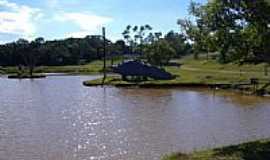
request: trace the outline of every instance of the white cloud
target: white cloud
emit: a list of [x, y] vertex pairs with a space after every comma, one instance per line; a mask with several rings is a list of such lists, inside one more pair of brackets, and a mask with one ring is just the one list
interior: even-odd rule
[[78, 37], [85, 37], [86, 35], [95, 34], [99, 33], [101, 29], [102, 26], [111, 22], [114, 19], [107, 17], [99, 16], [87, 13], [63, 13], [59, 15], [58, 15], [56, 19], [60, 21], [69, 22], [73, 23], [79, 27], [80, 29], [80, 30], [76, 32], [70, 33], [67, 35], [65, 36]]
[[47, 3], [50, 8], [54, 8], [59, 5], [59, 1], [57, 0], [47, 0]]
[[90, 35], [89, 32], [85, 31], [80, 31], [76, 32], [72, 32], [65, 35], [65, 37], [81, 38], [83, 38], [88, 35]]
[[[37, 27], [41, 24], [52, 25], [56, 22], [59, 22], [65, 25], [76, 26], [78, 29], [74, 31], [74, 29], [68, 33], [65, 34], [64, 37], [84, 37], [87, 35], [96, 34], [100, 34], [101, 27], [113, 21], [111, 17], [100, 16], [86, 12], [65, 12], [63, 9], [55, 10], [52, 13], [44, 12], [46, 15], [43, 15], [43, 10], [26, 5], [22, 5], [15, 3], [10, 0], [0, 0], [0, 41], [4, 41], [6, 42], [20, 38], [25, 38], [31, 40], [37, 36]], [[58, 0], [46, 0], [47, 3], [51, 5], [51, 7], [59, 5], [62, 1]], [[73, 3], [78, 2], [77, 0], [70, 0], [69, 3]], [[46, 16], [48, 19], [40, 19]]]
[[45, 2], [49, 8], [54, 9], [64, 9], [65, 7], [74, 5], [81, 4], [81, 0], [45, 0]]
[[5, 9], [3, 10], [5, 11], [0, 11], [0, 34], [10, 34], [18, 36], [16, 37], [21, 37], [25, 38], [30, 39], [35, 35], [36, 31], [35, 25], [35, 21], [42, 17], [42, 13], [41, 13], [40, 9], [34, 8], [24, 5], [19, 5], [15, 3], [10, 2], [7, 0], [0, 0], [0, 7]]

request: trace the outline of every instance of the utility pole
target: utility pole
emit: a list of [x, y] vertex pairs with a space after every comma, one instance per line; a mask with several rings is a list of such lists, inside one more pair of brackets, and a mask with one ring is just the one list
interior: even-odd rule
[[104, 85], [106, 78], [107, 74], [106, 76], [106, 31], [105, 27], [102, 27], [102, 31], [103, 41], [103, 80], [102, 84]]

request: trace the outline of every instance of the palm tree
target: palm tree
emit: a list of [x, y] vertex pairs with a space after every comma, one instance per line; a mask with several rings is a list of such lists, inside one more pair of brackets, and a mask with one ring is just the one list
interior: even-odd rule
[[131, 32], [130, 31], [132, 27], [131, 25], [128, 25], [122, 34], [126, 42], [130, 47], [130, 51], [132, 52], [132, 47], [131, 49], [132, 44], [131, 35], [130, 37]]

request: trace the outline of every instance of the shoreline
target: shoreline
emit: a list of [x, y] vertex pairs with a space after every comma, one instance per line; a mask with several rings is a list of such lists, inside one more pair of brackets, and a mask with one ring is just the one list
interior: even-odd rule
[[[242, 83], [218, 83], [192, 82], [188, 82], [166, 81], [159, 81], [155, 80], [140, 82], [132, 82], [122, 81], [119, 77], [110, 76], [105, 80], [104, 85], [102, 82], [102, 78], [86, 81], [82, 82], [85, 87], [92, 87], [107, 86], [123, 88], [135, 87], [136, 88], [175, 88], [179, 87], [192, 88], [207, 88], [215, 91], [216, 90], [224, 90], [250, 96], [255, 96], [268, 97], [270, 94], [270, 92], [266, 90], [262, 91], [258, 89], [254, 91], [253, 88], [254, 87], [252, 84]], [[244, 85], [248, 87], [242, 89], [240, 85]]]
[[8, 75], [7, 78], [10, 79], [40, 79], [48, 77], [47, 76], [43, 74], [35, 74], [31, 76], [29, 75]]
[[168, 88], [181, 87], [185, 87], [202, 88], [211, 88], [209, 87], [213, 85], [205, 84], [201, 83], [201, 84], [190, 83], [186, 83], [170, 84], [150, 84], [130, 83], [124, 84], [126, 83], [121, 84], [123, 83], [113, 84], [114, 83], [109, 84], [107, 83], [103, 84], [101, 83], [95, 84], [97, 83], [93, 84], [89, 83], [89, 81], [84, 81], [83, 84], [84, 86], [89, 87], [107, 86], [120, 87], [130, 87], [147, 88]]
[[245, 159], [264, 160], [268, 160], [270, 157], [270, 140], [268, 139], [264, 139], [260, 140], [254, 141], [238, 144], [239, 145], [233, 145], [206, 150], [193, 152], [188, 154], [182, 153], [174, 153], [163, 156], [162, 160], [207, 160], [211, 159], [215, 160], [220, 159], [226, 159], [241, 160]]

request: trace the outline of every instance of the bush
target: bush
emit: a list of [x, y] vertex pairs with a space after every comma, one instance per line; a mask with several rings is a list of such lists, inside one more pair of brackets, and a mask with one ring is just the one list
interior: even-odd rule
[[161, 40], [154, 42], [145, 47], [145, 57], [150, 64], [157, 65], [161, 66], [165, 64], [169, 64], [167, 63], [176, 55], [176, 51], [172, 48], [166, 40]]

